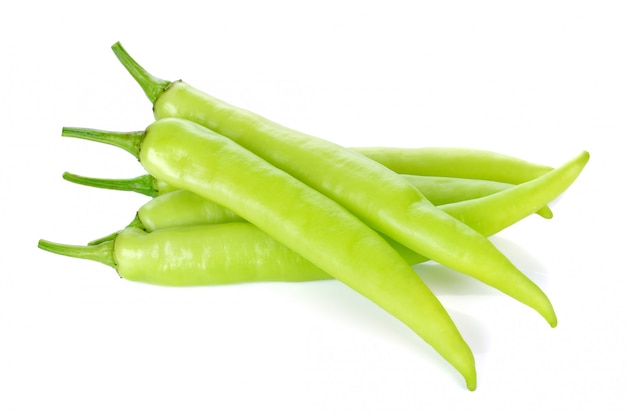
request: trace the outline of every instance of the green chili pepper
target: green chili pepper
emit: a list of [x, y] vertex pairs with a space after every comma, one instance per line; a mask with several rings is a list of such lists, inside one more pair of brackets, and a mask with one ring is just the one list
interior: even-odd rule
[[[134, 219], [126, 227], [135, 227], [150, 232], [160, 229], [183, 226], [204, 225], [246, 221], [231, 210], [189, 191], [181, 189], [163, 194], [150, 200], [138, 209]], [[91, 241], [90, 245], [97, 244], [115, 237], [116, 233]]]
[[572, 184], [582, 171], [588, 162], [590, 155], [586, 150], [557, 168], [532, 180], [514, 186], [506, 190], [483, 197], [461, 202], [447, 204], [439, 207], [448, 214], [467, 224], [480, 233], [486, 236], [490, 236], [495, 234], [534, 212], [541, 206], [546, 205], [560, 195]]
[[38, 246], [42, 249], [68, 256], [94, 260], [114, 267], [122, 278], [127, 280], [165, 286], [198, 286], [260, 281], [304, 281], [332, 278], [318, 267], [267, 235], [257, 227], [247, 222], [233, 222], [213, 225], [191, 226], [162, 229], [151, 232], [132, 227], [120, 231], [113, 239], [97, 245], [87, 246], [67, 246], [43, 240]]
[[[182, 225], [211, 224], [244, 220], [232, 211], [186, 190], [177, 190], [171, 186], [167, 187], [168, 192], [156, 191], [155, 184], [162, 188], [161, 182], [148, 175], [137, 177], [133, 179], [101, 179], [81, 176], [74, 174], [64, 173], [64, 178], [74, 183], [117, 189], [128, 189], [145, 194], [160, 194], [139, 208], [134, 219], [128, 226], [141, 228], [148, 231]], [[422, 192], [437, 205], [481, 197], [511, 187], [508, 184], [478, 180], [458, 179], [433, 177], [406, 177], [414, 185], [421, 185]], [[113, 234], [92, 241], [88, 244], [97, 244], [112, 238]], [[541, 211], [551, 212], [548, 207], [544, 206]]]
[[[529, 162], [501, 154], [486, 151], [469, 149], [421, 148], [373, 148], [355, 148], [371, 159], [385, 161], [381, 163], [395, 170], [412, 168], [415, 172], [419, 169], [420, 174], [400, 174], [406, 179], [434, 204], [438, 205], [475, 198], [503, 190], [513, 184], [501, 180], [508, 179], [516, 184], [527, 181], [529, 177], [535, 178], [549, 171], [550, 167], [537, 166]], [[177, 189], [148, 175], [144, 175], [128, 179], [107, 179], [87, 177], [65, 172], [62, 178], [75, 183], [96, 187], [136, 192], [153, 197]], [[551, 212], [546, 208], [537, 212], [544, 217], [552, 218]], [[500, 168], [506, 171], [497, 173]], [[484, 177], [496, 178], [495, 181]], [[405, 152], [412, 155], [406, 157]], [[462, 153], [468, 154], [465, 158]]]
[[[430, 202], [436, 206], [482, 197], [510, 188], [513, 184], [485, 180], [447, 177], [402, 175], [408, 182], [419, 190]], [[100, 188], [135, 192], [153, 197], [180, 190], [172, 186], [156, 179], [148, 174], [128, 179], [94, 178], [65, 172], [62, 177], [69, 182]], [[543, 206], [537, 213], [545, 218], [552, 218], [553, 214], [548, 206]]]
[[[183, 221], [173, 227], [155, 228], [148, 230], [131, 227], [122, 230], [102, 246], [68, 246], [41, 240], [39, 247], [58, 254], [98, 261], [116, 268], [121, 276], [128, 280], [166, 286], [188, 286], [267, 281], [280, 281], [295, 282], [330, 279], [329, 275], [248, 222], [228, 222], [212, 224], [190, 224]], [[588, 161], [589, 154], [584, 152], [566, 163], [541, 177], [498, 193], [478, 199], [465, 201], [442, 206], [443, 210], [456, 217], [487, 235], [494, 234], [529, 215], [540, 205], [546, 204], [564, 192], [576, 179]], [[428, 259], [390, 241], [406, 261], [411, 264], [422, 263]], [[185, 203], [173, 198], [168, 200], [168, 212], [177, 208], [181, 211], [187, 208]], [[161, 211], [152, 210], [145, 215], [152, 221], [161, 221], [156, 215], [167, 214]], [[496, 215], [483, 213], [492, 210], [502, 211]]]
[[173, 117], [188, 119], [226, 136], [301, 181], [338, 202], [370, 226], [421, 254], [458, 271], [474, 277], [535, 309], [553, 328], [558, 323], [553, 307], [545, 293], [509, 261], [487, 238], [434, 207], [422, 194], [394, 172], [361, 154], [324, 140], [289, 129], [250, 112], [230, 105], [196, 89], [181, 81], [169, 82], [152, 76], [133, 60], [117, 42], [113, 47], [117, 57], [138, 82], [152, 102], [155, 118], [162, 119]]
[[552, 170], [552, 167], [534, 163], [515, 157], [495, 152], [477, 149], [432, 147], [414, 148], [364, 147], [353, 149], [360, 153], [386, 166], [392, 170], [400, 174], [421, 175], [478, 179], [514, 184], [519, 184], [536, 178]]
[[[476, 385], [476, 372], [472, 353], [444, 308], [435, 296], [395, 250], [378, 234], [337, 203], [228, 139], [210, 130], [192, 122], [174, 118], [168, 118], [154, 122], [144, 131], [124, 134], [86, 129], [64, 128], [63, 135], [92, 140], [119, 146], [137, 157], [149, 174], [176, 187], [193, 192], [228, 208], [326, 272], [371, 300], [406, 324], [427, 342], [464, 376], [468, 389], [474, 389]], [[155, 258], [147, 255], [148, 260], [160, 260], [157, 254]]]
[[[546, 205], [565, 191], [582, 171], [589, 158], [587, 151], [581, 154], [545, 175], [517, 186], [510, 186], [500, 193], [469, 200], [442, 205], [439, 208], [486, 236], [493, 235], [528, 216], [539, 205]], [[175, 227], [218, 224], [244, 220], [231, 211], [199, 196], [184, 190], [178, 190], [152, 199], [139, 208], [135, 218], [128, 227], [135, 227], [150, 232]], [[413, 265], [430, 260], [389, 239], [391, 245], [398, 250], [408, 263]], [[89, 243], [96, 244], [116, 238], [116, 233]]]
[[[40, 240], [39, 247], [53, 253], [97, 261], [114, 267], [120, 276], [128, 280], [166, 286], [187, 286], [224, 284], [259, 281], [277, 281], [296, 282], [329, 279], [329, 275], [310, 262], [267, 235], [257, 227], [246, 221], [213, 225], [178, 227], [157, 230], [149, 234], [136, 228], [123, 229], [114, 239], [95, 246], [71, 246]], [[582, 154], [542, 177], [527, 183], [481, 199], [461, 202], [441, 207], [450, 208], [449, 212], [463, 217], [469, 225], [479, 223], [482, 230], [493, 231], [506, 227], [515, 221], [515, 217], [531, 214], [538, 205], [544, 205], [567, 189], [580, 173], [589, 159], [589, 153]], [[505, 209], [511, 218], [505, 221], [503, 214], [496, 219], [483, 211], [502, 205], [514, 207]], [[409, 253], [404, 258], [410, 263], [420, 263], [420, 257], [407, 250], [399, 249], [399, 253]]]
[[[242, 220], [231, 211], [215, 204], [204, 198], [184, 190], [180, 190], [153, 177], [148, 174], [128, 179], [108, 179], [88, 177], [64, 172], [63, 178], [71, 182], [94, 187], [127, 191], [132, 191], [155, 198], [140, 207], [135, 218], [129, 225], [151, 231], [160, 228], [173, 227], [177, 225], [210, 224]], [[409, 182], [421, 191], [424, 196], [437, 206], [481, 197], [510, 188], [511, 184], [481, 180], [460, 178], [403, 175]], [[552, 212], [548, 206], [544, 206], [536, 212], [544, 218], [552, 218]], [[93, 240], [88, 244], [97, 244], [112, 238], [116, 233]]]
[[[509, 189], [514, 185], [512, 184], [481, 179], [460, 178], [454, 177], [425, 176], [401, 174], [409, 183], [415, 187], [432, 203], [436, 206], [479, 198]], [[552, 210], [547, 205], [541, 207], [536, 213], [545, 218], [553, 218]]]

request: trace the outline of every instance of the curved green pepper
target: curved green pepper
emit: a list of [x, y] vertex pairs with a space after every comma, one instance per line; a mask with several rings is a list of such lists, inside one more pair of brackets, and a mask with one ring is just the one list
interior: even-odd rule
[[[440, 205], [440, 209], [466, 224], [486, 236], [493, 235], [530, 215], [538, 205], [546, 205], [565, 191], [582, 171], [589, 159], [587, 151], [582, 153], [545, 175], [520, 185], [510, 186], [504, 191], [478, 198]], [[151, 232], [167, 228], [189, 226], [206, 225], [245, 221], [230, 210], [185, 190], [177, 190], [152, 199], [139, 208], [134, 219], [128, 226]], [[404, 251], [409, 249], [388, 239], [396, 249], [400, 251], [410, 264], [417, 264], [429, 259], [414, 252], [408, 253]], [[89, 243], [94, 245], [113, 238], [115, 233]]]
[[[476, 374], [473, 354], [440, 302], [397, 252], [377, 233], [336, 202], [309, 187], [305, 184], [230, 140], [193, 122], [175, 118], [166, 118], [153, 123], [144, 131], [132, 133], [114, 133], [88, 129], [64, 128], [63, 135], [93, 140], [119, 146], [137, 157], [148, 173], [161, 180], [209, 199], [231, 210], [324, 271], [374, 302], [407, 325], [462, 374], [469, 389], [476, 387]], [[158, 255], [145, 257], [158, 261]]]
[[287, 128], [246, 110], [234, 106], [213, 97], [181, 81], [171, 82], [156, 78], [148, 73], [129, 56], [118, 43], [113, 47], [116, 55], [141, 86], [153, 104], [155, 118], [161, 120], [177, 118], [190, 120], [223, 135], [316, 190], [339, 203], [369, 226], [417, 252], [455, 270], [473, 277], [520, 301], [535, 310], [553, 327], [557, 325], [557, 318], [551, 303], [545, 293], [523, 273], [485, 237], [468, 226], [437, 209], [416, 189], [390, 169], [356, 152], [322, 139]]
[[456, 177], [494, 181], [512, 184], [519, 184], [539, 177], [551, 171], [552, 167], [530, 162], [519, 158], [500, 153], [480, 149], [444, 147], [403, 148], [383, 147], [362, 147], [353, 149], [360, 153], [384, 165], [399, 174], [422, 175], [449, 177]]
[[[215, 221], [204, 223], [198, 221], [186, 222], [188, 215], [183, 211], [189, 207], [184, 200], [176, 197], [176, 193], [184, 194], [188, 192], [180, 191], [171, 193], [174, 197], [167, 199], [168, 206], [163, 210], [148, 210], [143, 217], [149, 223], [164, 222], [162, 215], [168, 215], [177, 210], [182, 213], [177, 221], [170, 226], [137, 228], [129, 227], [119, 232], [102, 247], [94, 246], [70, 246], [43, 241], [39, 247], [61, 254], [98, 261], [117, 268], [120, 275], [129, 280], [168, 286], [188, 286], [263, 281], [284, 281], [295, 282], [328, 279], [332, 277], [283, 245], [279, 243], [252, 224], [244, 221], [221, 222]], [[490, 196], [441, 206], [441, 209], [488, 236], [498, 232], [531, 214], [537, 206], [546, 204], [562, 194], [575, 180], [584, 168], [589, 159], [588, 152], [583, 152], [574, 158], [541, 177]], [[389, 240], [406, 262], [413, 265], [429, 260]], [[190, 251], [193, 256], [181, 262], [180, 257], [188, 256]], [[498, 211], [499, 214], [485, 214], [485, 211]], [[118, 248], [113, 249], [113, 239]]]
[[[193, 225], [160, 229], [148, 232], [135, 228], [127, 228], [116, 234], [113, 239], [95, 246], [70, 246], [42, 240], [38, 243], [40, 248], [59, 254], [98, 261], [113, 267], [127, 280], [166, 286], [193, 286], [265, 281], [277, 281], [296, 282], [330, 279], [332, 277], [252, 224], [245, 222], [232, 222], [210, 225]], [[532, 213], [538, 205], [544, 205], [559, 195], [571, 185], [587, 163], [590, 154], [585, 152], [542, 177], [499, 193], [479, 199], [447, 205], [440, 207], [487, 235], [507, 227], [516, 221]], [[396, 244], [396, 249], [408, 263], [415, 264], [428, 260]], [[502, 208], [503, 214], [496, 216], [483, 212]], [[171, 199], [171, 203], [184, 210], [186, 206]]]

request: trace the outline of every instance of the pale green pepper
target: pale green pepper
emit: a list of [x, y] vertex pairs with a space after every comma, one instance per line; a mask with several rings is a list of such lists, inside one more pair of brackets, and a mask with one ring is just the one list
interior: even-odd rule
[[[149, 174], [178, 188], [190, 191], [226, 207], [256, 226], [278, 242], [286, 246], [324, 271], [374, 302], [407, 325], [462, 374], [469, 390], [476, 388], [476, 371], [472, 352], [441, 303], [400, 255], [377, 233], [339, 204], [230, 140], [193, 122], [175, 118], [166, 118], [153, 123], [144, 131], [132, 133], [114, 133], [90, 129], [64, 128], [63, 135], [93, 140], [119, 146], [136, 156]], [[159, 251], [149, 259], [160, 260]], [[196, 256], [189, 251], [190, 260]], [[178, 261], [186, 261], [183, 255]]]
[[[251, 112], [219, 100], [181, 81], [169, 82], [152, 76], [128, 55], [118, 42], [113, 47], [117, 57], [138, 82], [153, 104], [154, 117], [161, 120], [177, 118], [190, 120], [223, 135], [340, 204], [369, 226], [415, 251], [444, 265], [473, 277], [501, 291], [534, 309], [553, 327], [557, 325], [557, 318], [552, 305], [546, 294], [486, 238], [466, 225], [437, 209], [414, 187], [396, 173], [379, 163], [357, 152], [322, 139], [287, 128]], [[175, 182], [165, 180], [176, 186]]]

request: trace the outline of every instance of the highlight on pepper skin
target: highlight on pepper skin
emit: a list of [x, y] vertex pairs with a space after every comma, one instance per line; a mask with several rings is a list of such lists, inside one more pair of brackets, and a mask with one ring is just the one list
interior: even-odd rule
[[63, 244], [41, 239], [38, 248], [62, 256], [96, 261], [113, 268], [123, 280], [168, 287], [273, 282], [298, 282], [336, 279], [398, 319], [435, 350], [463, 380], [468, 390], [475, 391], [477, 374], [473, 353], [448, 312], [411, 265], [433, 261], [475, 278], [535, 310], [554, 328], [558, 320], [548, 296], [487, 239], [532, 215], [552, 219], [551, 202], [571, 187], [590, 159], [586, 150], [556, 168], [484, 149], [427, 147], [415, 148], [367, 147], [348, 148], [283, 126], [251, 112], [222, 101], [181, 81], [172, 82], [154, 77], [139, 65], [118, 42], [112, 48], [117, 58], [139, 84], [153, 106], [154, 122], [146, 128], [130, 132], [64, 127], [61, 135], [118, 146], [138, 159], [146, 174], [127, 179], [92, 178], [66, 172], [64, 180], [91, 187], [139, 193], [149, 197], [126, 225], [85, 245]]

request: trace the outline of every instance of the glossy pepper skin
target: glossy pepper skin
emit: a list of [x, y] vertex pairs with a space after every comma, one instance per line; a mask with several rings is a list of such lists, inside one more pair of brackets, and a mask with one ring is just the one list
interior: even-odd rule
[[[512, 184], [486, 180], [450, 177], [402, 175], [408, 182], [416, 188], [435, 206], [482, 197], [510, 188]], [[151, 197], [155, 197], [179, 190], [171, 185], [162, 182], [149, 175], [143, 175], [126, 179], [117, 179], [88, 177], [65, 172], [62, 178], [74, 183], [100, 188], [125, 191], [130, 191], [146, 195]], [[536, 212], [544, 218], [552, 218], [552, 213], [547, 205]]]
[[[539, 211], [552, 213], [547, 204], [568, 188], [583, 169], [589, 158], [588, 152], [583, 152], [564, 165], [528, 182], [514, 186], [509, 184], [470, 179], [454, 179], [443, 177], [433, 177], [411, 176], [406, 178], [418, 187], [425, 183], [430, 188], [427, 192], [442, 210], [486, 236], [490, 236], [524, 218], [538, 206], [542, 206]], [[99, 187], [137, 191], [143, 194], [158, 194], [157, 188], [167, 188], [168, 190], [150, 200], [139, 208], [134, 219], [128, 226], [136, 227], [149, 232], [171, 227], [225, 223], [245, 220], [228, 209], [189, 191], [177, 189], [161, 183], [153, 177], [148, 175], [129, 179], [102, 179], [86, 177], [65, 173], [63, 177], [72, 182]], [[95, 240], [89, 244], [97, 244], [113, 237], [115, 234]], [[444, 200], [456, 200], [460, 200], [445, 203]], [[424, 258], [416, 253], [412, 256]]]
[[236, 107], [211, 96], [181, 81], [171, 82], [156, 78], [149, 74], [130, 57], [118, 42], [112, 47], [119, 59], [140, 84], [152, 102], [155, 119], [180, 118], [200, 124], [227, 137], [342, 205], [369, 226], [417, 252], [457, 271], [472, 276], [533, 308], [553, 327], [557, 325], [557, 318], [551, 303], [543, 291], [520, 271], [488, 239], [461, 222], [434, 207], [420, 192], [391, 170], [361, 154], [325, 140], [287, 128], [244, 109]]
[[[479, 179], [452, 177], [430, 176], [425, 176], [401, 174], [409, 183], [415, 187], [434, 205], [439, 206], [479, 198], [510, 189], [513, 185], [508, 183]], [[536, 213], [545, 218], [553, 218], [552, 210], [546, 205], [538, 209]]]
[[[210, 225], [195, 225], [155, 230], [149, 233], [136, 228], [127, 228], [116, 234], [113, 239], [94, 246], [71, 246], [40, 240], [40, 248], [59, 254], [99, 261], [115, 268], [120, 276], [131, 281], [167, 286], [191, 286], [273, 281], [296, 282], [331, 279], [329, 275], [248, 222], [236, 222]], [[487, 232], [505, 228], [534, 211], [537, 206], [546, 204], [567, 189], [581, 172], [589, 158], [589, 154], [584, 152], [560, 167], [542, 177], [491, 196], [442, 206], [451, 214], [464, 218], [467, 224]], [[405, 260], [413, 264], [428, 260], [406, 249], [399, 249]], [[505, 206], [505, 214], [495, 215], [484, 213]], [[173, 199], [168, 201], [183, 210], [186, 206]]]
[[[207, 224], [242, 220], [235, 213], [204, 198], [185, 190], [181, 190], [160, 181], [149, 175], [144, 175], [129, 179], [106, 179], [81, 176], [65, 172], [62, 177], [71, 182], [101, 188], [132, 191], [153, 197], [153, 199], [142, 206], [137, 211], [136, 220], [142, 224], [142, 228], [151, 231], [158, 228], [173, 227], [176, 223], [197, 224]], [[403, 177], [417, 188], [436, 206], [479, 198], [511, 188], [511, 184], [481, 180], [443, 177], [415, 176], [407, 176]], [[543, 217], [552, 218], [552, 212], [548, 206], [543, 206], [536, 212]]]
[[[135, 218], [128, 226], [140, 228], [147, 231], [183, 225], [212, 224], [244, 220], [230, 210], [188, 191], [179, 189], [164, 184], [150, 175], [141, 176], [130, 179], [104, 179], [80, 176], [75, 174], [64, 173], [63, 177], [69, 181], [76, 183], [103, 188], [133, 191], [153, 197], [150, 201], [141, 206], [137, 211]], [[420, 189], [425, 196], [435, 205], [441, 205], [478, 198], [511, 188], [510, 184], [480, 180], [439, 177], [405, 176], [407, 180]], [[544, 206], [536, 212], [546, 218], [552, 218], [552, 212], [548, 206]], [[113, 237], [115, 233], [92, 241], [88, 244], [97, 244]]]
[[[439, 209], [464, 223], [485, 236], [492, 236], [535, 212], [538, 207], [546, 205], [567, 190], [581, 173], [589, 160], [589, 153], [585, 150], [562, 165], [539, 177], [521, 184], [509, 187], [505, 190], [481, 197], [440, 205]], [[164, 195], [162, 199], [153, 199], [140, 207], [140, 217], [146, 231], [152, 231], [163, 228], [202, 224], [213, 224], [224, 222], [238, 221], [242, 219], [228, 215], [222, 220], [224, 214], [219, 206], [207, 206], [214, 203], [206, 200], [199, 201], [195, 196], [191, 204], [184, 190]], [[424, 256], [413, 254], [404, 257], [411, 257], [410, 263], [415, 264], [427, 260]], [[201, 208], [194, 203], [205, 206], [207, 212], [214, 210], [218, 213], [195, 213]], [[175, 210], [183, 213], [174, 217]]]
[[135, 155], [149, 174], [176, 187], [190, 191], [226, 207], [253, 224], [279, 242], [288, 247], [327, 273], [371, 300], [403, 322], [427, 342], [463, 376], [469, 390], [476, 388], [476, 371], [472, 352], [440, 302], [397, 252], [378, 234], [337, 203], [230, 140], [193, 122], [175, 118], [165, 118], [152, 123], [144, 132], [121, 134], [86, 129], [64, 128], [63, 135], [93, 140], [120, 146]]
[[535, 163], [505, 154], [485, 150], [465, 148], [452, 148], [432, 147], [410, 148], [375, 147], [359, 147], [354, 150], [384, 165], [399, 174], [425, 175], [486, 180], [512, 184], [519, 184], [539, 177], [551, 171], [552, 167]]
[[245, 221], [212, 225], [178, 227], [146, 232], [137, 228], [127, 228], [118, 233], [112, 240], [91, 246], [71, 246], [42, 241], [40, 247], [53, 252], [78, 257], [89, 252], [94, 253], [89, 258], [114, 267], [120, 276], [126, 280], [164, 286], [200, 286], [262, 281], [305, 281], [331, 277], [310, 262], [275, 240], [255, 226]]
[[[150, 231], [130, 227], [118, 232], [111, 240], [96, 246], [70, 246], [42, 241], [40, 247], [56, 253], [99, 261], [114, 267], [123, 278], [132, 281], [167, 286], [194, 286], [269, 281], [297, 282], [330, 279], [329, 275], [268, 235], [252, 224], [244, 221], [207, 224], [186, 223], [184, 213], [181, 220], [175, 227], [155, 228]], [[583, 152], [566, 163], [541, 177], [511, 188], [502, 193], [442, 206], [443, 210], [463, 220], [469, 225], [488, 235], [494, 234], [531, 214], [537, 206], [546, 204], [564, 192], [575, 180], [581, 172], [589, 159], [588, 152]], [[429, 260], [395, 244], [398, 251], [409, 264], [416, 264]], [[183, 210], [187, 207], [183, 199], [171, 198], [166, 201], [171, 205], [165, 211]], [[168, 214], [163, 211], [151, 210], [145, 214], [148, 220], [162, 221], [154, 215]], [[494, 210], [501, 211], [501, 214], [488, 214]]]
[[[559, 167], [540, 177], [520, 185], [512, 186], [501, 192], [482, 197], [444, 205], [439, 208], [486, 236], [491, 236], [532, 214], [538, 206], [545, 205], [563, 193], [575, 180], [582, 171], [589, 160], [589, 153], [583, 152]], [[189, 198], [189, 193], [183, 189], [157, 197], [139, 208], [136, 219], [128, 226], [138, 228], [147, 232], [152, 232], [175, 227], [194, 227], [244, 221], [226, 209], [198, 196]], [[430, 260], [388, 238], [389, 243], [396, 249], [409, 264], [414, 265]], [[329, 276], [321, 271], [312, 274], [306, 266], [299, 274], [294, 276], [292, 281], [327, 279]], [[282, 267], [275, 267], [271, 259], [272, 254], [263, 248], [258, 251], [263, 255], [258, 258], [259, 263], [267, 263], [275, 272]], [[255, 280], [255, 271], [251, 271], [250, 282]], [[289, 275], [280, 276], [280, 280], [290, 280]], [[283, 272], [290, 273], [295, 269], [288, 267]], [[280, 250], [276, 257], [285, 257]], [[310, 279], [302, 274], [312, 275]], [[236, 256], [227, 260], [237, 260]], [[238, 230], [243, 232], [241, 225]], [[115, 235], [106, 238], [112, 239]], [[253, 238], [259, 237], [255, 234]]]
[[[552, 170], [552, 168], [496, 152], [465, 148], [449, 148], [437, 147], [415, 148], [364, 147], [351, 149], [386, 166], [401, 175], [421, 192], [433, 204], [440, 205], [479, 197], [503, 190], [514, 184], [522, 183], [538, 177]], [[140, 176], [129, 179], [102, 179], [81, 176], [65, 172], [64, 178], [69, 181], [97, 187], [137, 192], [153, 197], [176, 189], [147, 175]], [[547, 207], [537, 212], [547, 218], [552, 215]]]

